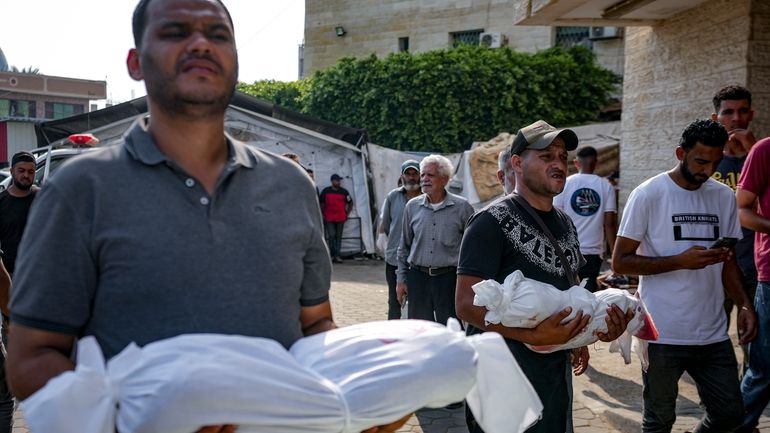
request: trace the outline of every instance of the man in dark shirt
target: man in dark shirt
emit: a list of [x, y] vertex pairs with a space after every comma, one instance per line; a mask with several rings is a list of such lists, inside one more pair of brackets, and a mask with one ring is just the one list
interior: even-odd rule
[[9, 187], [4, 191], [0, 192], [0, 243], [4, 253], [3, 260], [9, 273], [13, 275], [18, 248], [27, 220], [30, 208], [38, 188], [34, 184], [36, 168], [35, 156], [28, 152], [18, 152], [12, 158], [11, 175], [12, 181]]
[[340, 256], [341, 250], [341, 243], [344, 224], [352, 207], [352, 199], [347, 190], [341, 187], [341, 183], [342, 177], [335, 173], [331, 177], [331, 186], [324, 188], [319, 196], [323, 217], [327, 241], [333, 262], [338, 263], [343, 262]]
[[[36, 159], [31, 153], [22, 151], [17, 153], [12, 157], [11, 172], [12, 182], [8, 188], [0, 193], [0, 244], [3, 250], [2, 260], [9, 275], [13, 275], [18, 248], [26, 225], [31, 205], [38, 189], [34, 184], [36, 168]], [[14, 401], [6, 381], [4, 363], [5, 365], [5, 352], [3, 349], [0, 353], [0, 433], [11, 433], [13, 422]], [[2, 341], [3, 345], [7, 344], [7, 338], [8, 320], [6, 314], [7, 310], [2, 310]], [[7, 305], [8, 287], [3, 294]]]
[[[723, 125], [728, 131], [728, 141], [724, 149], [723, 157], [712, 177], [716, 180], [727, 185], [735, 191], [749, 151], [757, 140], [749, 128], [753, 115], [751, 104], [752, 97], [750, 91], [744, 87], [731, 85], [723, 88], [716, 93], [713, 98], [714, 111], [711, 115], [712, 119]], [[743, 238], [739, 240], [735, 248], [736, 258], [743, 275], [745, 289], [751, 303], [753, 303], [757, 285], [757, 271], [754, 259], [754, 245], [755, 231], [742, 226]], [[731, 298], [725, 297], [725, 309], [728, 319], [728, 323], [734, 305]], [[743, 372], [748, 368], [748, 356], [747, 345], [741, 345], [743, 353]]]
[[[473, 305], [473, 285], [485, 279], [493, 279], [501, 283], [512, 271], [521, 270], [526, 277], [550, 284], [563, 291], [571, 287], [570, 278], [585, 261], [579, 251], [577, 232], [569, 217], [553, 206], [553, 198], [563, 190], [567, 175], [567, 151], [576, 149], [578, 139], [573, 131], [556, 129], [542, 120], [518, 131], [511, 150], [511, 163], [516, 177], [516, 192], [531, 206], [563, 248], [567, 263], [563, 262], [540, 226], [519, 203], [506, 196], [486, 207], [471, 218], [461, 244], [456, 293], [456, 309], [458, 317], [468, 323], [468, 335], [492, 330], [502, 335], [526, 376], [535, 389], [544, 406], [542, 418], [526, 432], [566, 432], [571, 422], [571, 379], [567, 374], [571, 354], [575, 374], [582, 374], [587, 368], [589, 355], [586, 347], [544, 354], [531, 351], [524, 345], [564, 344], [583, 330], [590, 319], [580, 312], [571, 320], [562, 322], [571, 312], [570, 307], [555, 314], [532, 329], [514, 328], [485, 323], [486, 308]], [[601, 341], [612, 341], [621, 334], [632, 316], [630, 312], [625, 314], [615, 305], [608, 309], [608, 334], [598, 334]], [[482, 431], [469, 411], [465, 411], [470, 432], [477, 433]]]

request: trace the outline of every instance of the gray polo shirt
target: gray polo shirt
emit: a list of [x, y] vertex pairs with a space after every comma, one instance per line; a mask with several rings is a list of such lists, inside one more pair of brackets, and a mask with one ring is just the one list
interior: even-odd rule
[[10, 304], [12, 321], [29, 327], [77, 336], [95, 335], [108, 359], [133, 341], [140, 345], [185, 333], [210, 333], [233, 334], [271, 338], [287, 347], [302, 336], [299, 308], [327, 302], [330, 279], [330, 260], [323, 240], [321, 216], [312, 181], [297, 164], [285, 158], [228, 139], [229, 156], [213, 195], [161, 153], [140, 120], [128, 132], [123, 143], [73, 159], [58, 170], [41, 190], [29, 217], [28, 234], [23, 239]]
[[397, 251], [400, 242], [402, 230], [402, 214], [407, 201], [406, 190], [402, 186], [389, 192], [382, 208], [381, 219], [385, 232], [388, 236], [388, 240], [385, 253], [385, 259], [387, 263], [393, 266], [398, 266]]
[[397, 282], [405, 282], [409, 265], [416, 265], [426, 267], [438, 267], [457, 266], [461, 241], [468, 221], [474, 212], [473, 208], [466, 199], [460, 196], [448, 192], [444, 200], [435, 210], [431, 205], [426, 194], [421, 195], [412, 199], [407, 203], [403, 212], [402, 234], [398, 250], [398, 259]]

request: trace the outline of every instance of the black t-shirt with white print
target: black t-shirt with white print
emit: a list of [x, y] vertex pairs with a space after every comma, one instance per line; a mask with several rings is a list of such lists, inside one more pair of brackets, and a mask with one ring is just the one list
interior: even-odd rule
[[[570, 289], [570, 282], [550, 241], [530, 215], [515, 202], [510, 206], [505, 202], [511, 199], [506, 197], [491, 204], [473, 216], [469, 222], [461, 246], [458, 273], [503, 282], [505, 278], [515, 270], [520, 270], [526, 277], [550, 284], [561, 290]], [[527, 431], [559, 431], [566, 421], [569, 401], [565, 378], [568, 370], [568, 351], [559, 351], [548, 354], [535, 353], [518, 341], [506, 339], [507, 344], [523, 371], [534, 387], [545, 407], [543, 419]], [[571, 268], [574, 273], [585, 261], [579, 250], [577, 232], [570, 218], [560, 210], [554, 208], [548, 212], [536, 211], [549, 228], [563, 250]], [[471, 335], [484, 332], [468, 324], [467, 334]]]

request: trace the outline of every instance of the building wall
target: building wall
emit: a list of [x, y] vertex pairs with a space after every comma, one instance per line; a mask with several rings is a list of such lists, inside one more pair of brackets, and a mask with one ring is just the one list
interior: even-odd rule
[[752, 0], [750, 9], [751, 27], [748, 44], [748, 71], [747, 84], [752, 93], [752, 103], [755, 113], [752, 129], [757, 137], [765, 137], [770, 136], [770, 2], [763, 0]]
[[[489, 32], [500, 32], [508, 37], [508, 46], [518, 50], [531, 52], [550, 47], [553, 39], [552, 27], [526, 27], [513, 25], [513, 0], [307, 0], [305, 18], [304, 77], [334, 64], [341, 58], [348, 56], [359, 57], [374, 54], [384, 56], [399, 50], [398, 40], [402, 37], [409, 37], [409, 52], [419, 52], [450, 47], [450, 32], [481, 30]], [[334, 28], [339, 26], [343, 27], [347, 33], [341, 37], [336, 36]]]
[[0, 150], [0, 162], [9, 162], [10, 158], [16, 153], [23, 150], [31, 150], [37, 147], [37, 138], [35, 134], [34, 122], [16, 122], [12, 120], [6, 121], [7, 127], [7, 147], [6, 160], [1, 160], [2, 154]]
[[[713, 110], [710, 99], [718, 89], [729, 84], [748, 85], [759, 96], [767, 93], [770, 76], [767, 32], [770, 22], [767, 17], [767, 5], [758, 6], [764, 0], [711, 0], [697, 7], [675, 16], [654, 27], [626, 28], [621, 153], [621, 201], [624, 202], [631, 190], [645, 179], [674, 166], [676, 161], [674, 152], [683, 129], [693, 120], [709, 117]], [[758, 113], [752, 128], [764, 134], [768, 129], [768, 116]], [[758, 39], [749, 43], [751, 33], [760, 29], [764, 29], [764, 41]], [[763, 17], [749, 15], [752, 7], [764, 10]], [[750, 54], [763, 60], [752, 59]], [[757, 111], [763, 106], [756, 104]]]

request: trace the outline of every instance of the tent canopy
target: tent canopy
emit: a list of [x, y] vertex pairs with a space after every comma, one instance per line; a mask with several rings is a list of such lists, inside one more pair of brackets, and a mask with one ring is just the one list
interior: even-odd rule
[[[313, 169], [319, 191], [330, 184], [330, 175], [337, 174], [343, 178], [342, 185], [351, 193], [354, 203], [349, 222], [344, 226], [342, 249], [343, 255], [361, 252], [375, 253], [368, 183], [364, 156], [361, 148], [366, 142], [366, 130], [346, 127], [287, 110], [243, 93], [236, 93], [225, 115], [225, 127], [227, 132], [235, 138], [258, 148], [279, 154], [290, 152], [299, 156], [300, 162], [305, 168]], [[109, 145], [117, 142], [136, 119], [148, 113], [146, 97], [138, 99], [96, 111], [43, 123], [36, 125], [36, 133], [40, 147], [62, 142], [72, 133], [91, 133], [101, 140], [102, 145]]]

